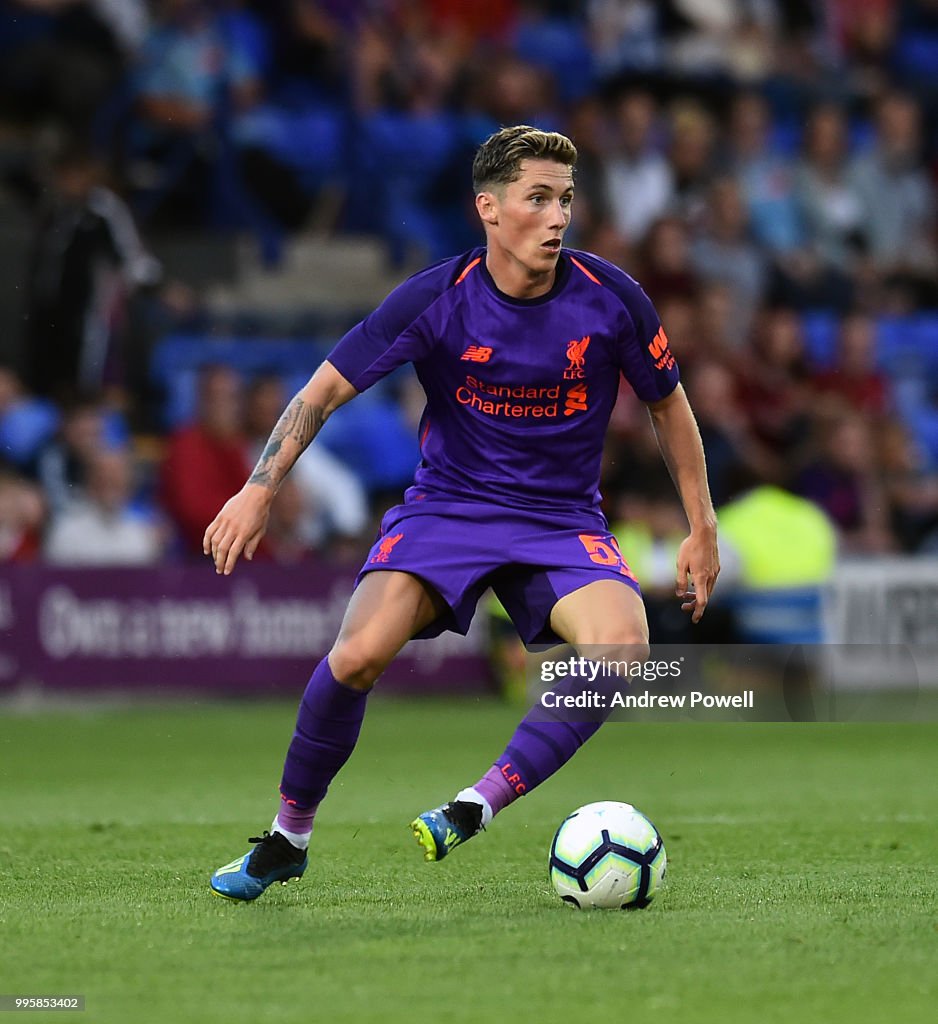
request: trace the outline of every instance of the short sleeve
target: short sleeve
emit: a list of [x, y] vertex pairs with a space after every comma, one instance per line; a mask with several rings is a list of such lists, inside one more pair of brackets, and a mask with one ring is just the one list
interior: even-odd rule
[[437, 341], [421, 321], [424, 312], [441, 293], [434, 280], [428, 281], [425, 275], [418, 275], [402, 284], [388, 295], [384, 302], [365, 319], [347, 332], [326, 358], [358, 392], [364, 391], [405, 363], [417, 361], [428, 356]]
[[438, 333], [430, 328], [424, 315], [429, 308], [460, 279], [459, 275], [477, 254], [478, 249], [460, 256], [443, 260], [426, 268], [409, 278], [391, 292], [380, 306], [363, 321], [351, 329], [337, 344], [327, 359], [357, 391], [362, 392], [407, 362], [416, 362], [429, 356], [439, 339]]
[[619, 362], [622, 371], [638, 398], [644, 402], [656, 402], [665, 398], [675, 389], [680, 379], [679, 369], [670, 348], [666, 334], [651, 300], [640, 286], [632, 280], [628, 293], [622, 297], [628, 317], [617, 343]]

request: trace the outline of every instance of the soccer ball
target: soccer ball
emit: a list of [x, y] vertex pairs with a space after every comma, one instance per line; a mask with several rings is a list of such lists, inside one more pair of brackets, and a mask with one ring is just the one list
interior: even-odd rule
[[573, 812], [561, 824], [551, 844], [549, 871], [552, 884], [563, 900], [581, 909], [590, 908], [630, 909], [646, 907], [659, 889], [665, 877], [667, 859], [661, 836], [650, 820], [630, 804], [610, 801], [587, 804]]

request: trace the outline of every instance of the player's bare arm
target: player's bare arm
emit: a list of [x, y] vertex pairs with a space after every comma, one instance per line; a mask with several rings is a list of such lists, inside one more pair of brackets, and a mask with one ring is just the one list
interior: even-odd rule
[[217, 573], [230, 574], [242, 554], [250, 561], [266, 530], [271, 503], [281, 483], [298, 458], [319, 432], [331, 413], [358, 394], [350, 383], [328, 362], [324, 362], [291, 401], [279, 419], [250, 477], [241, 490], [228, 500], [206, 531], [203, 540], [203, 552], [212, 557]]
[[[690, 533], [681, 544], [677, 559], [676, 592], [683, 599], [682, 610], [690, 612], [695, 623], [702, 617], [720, 569], [717, 542], [716, 518], [709, 492], [703, 448], [698, 428], [682, 386], [678, 385], [666, 399], [648, 406], [660, 449], [679, 494], [690, 526]], [[688, 589], [689, 578], [693, 585], [693, 590]]]

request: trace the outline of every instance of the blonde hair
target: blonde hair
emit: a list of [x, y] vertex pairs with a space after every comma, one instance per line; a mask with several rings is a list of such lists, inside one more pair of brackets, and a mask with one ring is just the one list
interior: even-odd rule
[[477, 194], [496, 185], [505, 185], [520, 178], [522, 161], [529, 159], [540, 159], [551, 160], [574, 169], [577, 158], [577, 151], [572, 141], [558, 132], [548, 132], [524, 124], [503, 128], [488, 137], [477, 150], [473, 163], [472, 172], [473, 189]]

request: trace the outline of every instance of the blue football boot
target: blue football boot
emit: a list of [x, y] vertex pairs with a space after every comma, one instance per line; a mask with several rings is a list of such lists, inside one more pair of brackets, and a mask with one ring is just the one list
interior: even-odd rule
[[306, 851], [293, 846], [284, 836], [276, 832], [272, 834], [265, 830], [263, 836], [250, 838], [248, 842], [257, 844], [253, 850], [215, 871], [210, 880], [211, 889], [218, 896], [237, 901], [252, 901], [262, 894], [269, 886], [278, 881], [285, 885], [290, 879], [301, 877], [309, 864]]
[[482, 822], [482, 806], [474, 802], [457, 800], [435, 809], [422, 813], [410, 825], [417, 843], [424, 851], [424, 859], [429, 862], [441, 860], [455, 847], [467, 841], [483, 829]]

